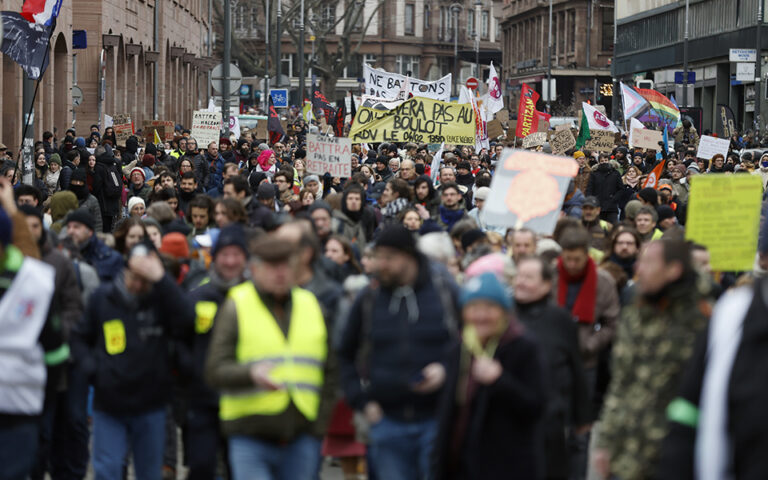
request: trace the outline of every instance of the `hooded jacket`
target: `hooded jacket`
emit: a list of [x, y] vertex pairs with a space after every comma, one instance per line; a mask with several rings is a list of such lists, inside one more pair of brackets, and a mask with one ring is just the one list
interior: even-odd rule
[[613, 213], [618, 212], [618, 208], [616, 196], [623, 190], [624, 186], [620, 174], [608, 161], [597, 166], [591, 173], [585, 195], [588, 196], [596, 196], [600, 202], [602, 212], [609, 212]]

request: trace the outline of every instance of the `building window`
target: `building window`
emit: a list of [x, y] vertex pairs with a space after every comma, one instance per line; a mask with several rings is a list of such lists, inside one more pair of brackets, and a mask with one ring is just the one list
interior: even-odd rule
[[281, 54], [281, 73], [289, 78], [293, 76], [292, 68], [293, 64], [293, 54]]
[[467, 15], [467, 33], [469, 37], [473, 37], [475, 34], [475, 11], [473, 10], [468, 10]]
[[424, 8], [424, 29], [426, 30], [430, 29], [430, 10], [429, 5], [425, 5]]
[[575, 52], [576, 38], [576, 17], [575, 10], [570, 10], [568, 13], [569, 33], [569, 37], [568, 41], [569, 49], [568, 47], [569, 52]]
[[500, 22], [498, 17], [494, 17], [494, 23], [495, 41], [499, 41], [501, 33], [501, 31]]
[[233, 18], [234, 16], [234, 30], [239, 31], [243, 29], [243, 16], [244, 18], [243, 11], [244, 7], [242, 5], [235, 7]]
[[336, 22], [336, 5], [326, 5], [322, 7], [321, 27], [325, 30], [331, 30], [334, 26]]
[[376, 55], [372, 54], [365, 54], [364, 57], [364, 63], [368, 64], [370, 66], [374, 66], [376, 63], [377, 59]]
[[419, 78], [419, 57], [414, 56], [402, 55], [398, 55], [396, 58], [396, 67], [397, 73], [400, 73], [402, 75], [408, 75], [414, 77]]
[[407, 35], [414, 35], [415, 31], [414, 24], [414, 20], [415, 4], [406, 4], [405, 7], [405, 23], [404, 21], [405, 33]]
[[489, 11], [482, 11], [481, 18], [481, 38], [488, 41], [489, 35]]
[[604, 51], [612, 51], [614, 46], [614, 9], [609, 7], [601, 7], [602, 21], [602, 34], [601, 49]]
[[364, 8], [365, 6], [364, 2], [360, 1], [354, 1], [348, 4], [348, 8], [350, 8], [350, 13], [349, 20], [353, 22], [352, 31], [355, 32], [362, 32], [365, 24], [364, 22], [365, 18]]

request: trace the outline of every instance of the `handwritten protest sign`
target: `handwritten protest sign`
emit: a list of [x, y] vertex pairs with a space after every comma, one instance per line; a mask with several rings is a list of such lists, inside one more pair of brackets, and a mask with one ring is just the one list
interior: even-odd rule
[[219, 143], [222, 116], [220, 112], [201, 111], [193, 111], [193, 118], [192, 122], [191, 135], [197, 142], [198, 148], [206, 149], [211, 142]]
[[590, 130], [590, 139], [587, 140], [583, 149], [600, 152], [609, 152], [613, 150], [615, 143], [615, 136], [614, 132], [603, 130]]
[[117, 114], [113, 116], [113, 125], [112, 125], [114, 132], [116, 141], [118, 146], [125, 146], [126, 141], [133, 133], [133, 127], [131, 117], [127, 114]]
[[328, 137], [315, 134], [307, 134], [307, 163], [306, 167], [308, 173], [322, 175], [329, 173], [334, 177], [347, 178], [351, 176], [351, 139], [342, 137]]
[[572, 148], [576, 145], [576, 140], [569, 129], [562, 129], [555, 132], [550, 139], [550, 143], [553, 154], [561, 154]]
[[754, 262], [759, 232], [762, 189], [760, 177], [749, 175], [730, 175], [710, 174], [693, 176], [692, 180], [687, 214], [686, 231], [686, 238], [706, 246], [709, 251], [711, 265], [714, 271], [738, 271], [751, 270]]
[[491, 184], [491, 191], [483, 209], [484, 218], [490, 225], [518, 228], [526, 227], [538, 233], [549, 235], [553, 232], [570, 181], [578, 172], [578, 165], [573, 159], [519, 150], [505, 149], [502, 154], [502, 160], [497, 165], [497, 169]]
[[631, 138], [630, 143], [635, 147], [652, 150], [660, 150], [659, 142], [663, 142], [663, 135], [661, 131], [646, 129], [633, 128], [631, 132]]
[[[450, 100], [452, 74], [447, 75], [438, 80], [430, 82], [374, 68], [364, 63], [363, 68], [363, 75], [365, 86], [364, 90], [366, 94], [376, 97], [392, 100], [399, 98], [406, 99], [408, 91], [415, 97], [421, 97], [444, 101]], [[406, 96], [402, 93], [406, 88]]]
[[696, 156], [699, 158], [710, 160], [716, 154], [721, 154], [725, 157], [727, 156], [730, 143], [729, 139], [722, 139], [706, 135], [702, 135], [699, 140], [699, 144]]
[[348, 136], [355, 142], [367, 142], [371, 143], [386, 142], [446, 143], [457, 145], [475, 145], [475, 116], [470, 104], [449, 103], [422, 97], [413, 97], [390, 111], [360, 107]]
[[174, 124], [172, 121], [152, 120], [144, 120], [142, 124], [142, 134], [146, 141], [150, 142], [154, 142], [154, 132], [157, 131], [159, 138], [163, 141], [169, 141], [173, 140], [174, 132]]
[[547, 140], [547, 132], [534, 132], [525, 137], [523, 141], [522, 145], [524, 149], [532, 148], [545, 145], [544, 144]]
[[489, 139], [494, 139], [500, 136], [504, 135], [504, 131], [502, 125], [500, 121], [495, 119], [487, 122], [487, 130]]

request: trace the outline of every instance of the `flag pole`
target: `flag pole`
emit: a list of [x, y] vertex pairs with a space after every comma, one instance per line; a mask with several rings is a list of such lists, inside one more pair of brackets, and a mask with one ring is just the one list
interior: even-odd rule
[[[22, 132], [22, 142], [17, 160], [17, 173], [19, 163], [21, 163], [22, 183], [25, 175], [26, 175], [24, 158], [23, 157], [25, 145], [25, 141], [32, 118], [32, 113], [42, 77], [45, 73], [41, 71], [45, 65], [49, 55], [50, 49], [50, 40], [56, 27], [56, 18], [53, 17], [51, 25], [47, 27], [49, 31], [46, 49], [40, 67], [41, 73], [36, 82], [35, 87], [30, 100], [28, 110], [26, 110], [25, 123]], [[34, 138], [30, 138], [29, 152], [30, 160], [33, 154]], [[25, 72], [23, 90], [27, 90], [27, 82], [31, 80]], [[29, 184], [33, 183], [31, 178]]]

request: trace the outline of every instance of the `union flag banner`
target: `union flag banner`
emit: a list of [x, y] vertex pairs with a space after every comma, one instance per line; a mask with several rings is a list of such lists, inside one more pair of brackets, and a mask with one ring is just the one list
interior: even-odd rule
[[538, 130], [538, 117], [536, 109], [536, 105], [539, 99], [539, 94], [526, 84], [523, 84], [519, 103], [516, 136], [520, 138], [523, 138]]

